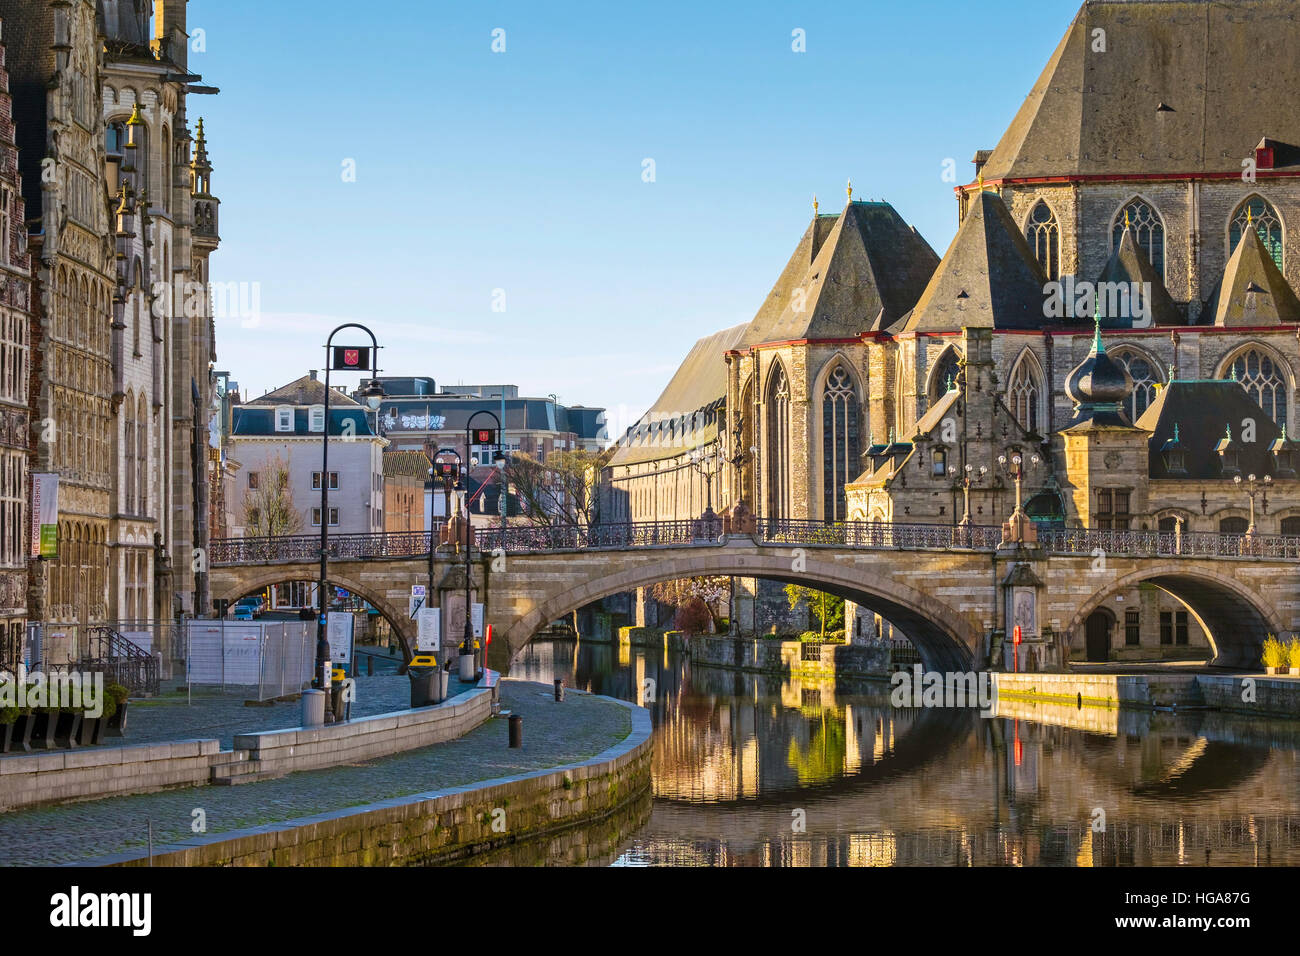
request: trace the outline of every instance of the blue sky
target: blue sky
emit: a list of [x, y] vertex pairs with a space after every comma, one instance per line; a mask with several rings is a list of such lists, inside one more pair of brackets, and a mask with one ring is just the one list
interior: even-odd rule
[[[327, 0], [305, 5], [255, 0], [192, 0], [189, 26], [207, 50], [191, 53], [191, 70], [223, 90], [218, 97], [192, 96], [189, 118], [205, 117], [224, 242], [213, 260], [212, 281], [258, 283], [260, 317], [218, 320], [218, 368], [229, 369], [247, 394], [259, 394], [321, 365], [325, 338], [335, 324], [358, 320], [376, 331], [386, 374], [429, 374], [442, 384], [512, 381], [528, 394], [557, 393], [565, 403], [606, 406], [617, 428], [653, 402], [696, 338], [752, 318], [808, 223], [816, 192], [823, 212], [840, 210], [850, 175], [858, 198], [888, 199], [942, 255], [956, 230], [955, 199], [941, 172], [948, 158], [967, 181], [975, 149], [994, 146], [1077, 11], [1079, 0], [1008, 0], [991, 8], [958, 0], [866, 0], [854, 3], [450, 3], [437, 0], [392, 0], [373, 6]], [[805, 31], [806, 53], [791, 51], [794, 29]], [[491, 51], [496, 28], [505, 30], [505, 53]], [[642, 181], [645, 159], [654, 159], [655, 182]], [[355, 161], [355, 182], [344, 181], [344, 162]]]

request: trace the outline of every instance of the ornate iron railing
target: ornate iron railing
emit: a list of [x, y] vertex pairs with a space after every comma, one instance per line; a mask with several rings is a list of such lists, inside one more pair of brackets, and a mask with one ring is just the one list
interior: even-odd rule
[[86, 631], [87, 644], [76, 666], [82, 669], [103, 672], [107, 680], [123, 685], [134, 695], [157, 695], [159, 688], [159, 676], [158, 661], [152, 656], [111, 627], [105, 626], [92, 626]]
[[[527, 526], [475, 527], [475, 547], [488, 552], [501, 548], [510, 553], [537, 553], [574, 550], [617, 550], [661, 546], [688, 546], [721, 541], [724, 537], [722, 520], [706, 519], [547, 527]], [[757, 518], [754, 537], [765, 543], [804, 546], [832, 546], [872, 550], [996, 550], [1003, 540], [1000, 527], [869, 522], [828, 523], [805, 520]], [[1038, 544], [1053, 554], [1093, 554], [1151, 556], [1257, 557], [1279, 559], [1300, 559], [1300, 536], [1148, 531], [1064, 530], [1041, 529]], [[211, 541], [210, 565], [318, 561], [320, 542], [315, 534], [282, 537], [221, 539]], [[330, 559], [419, 557], [428, 554], [431, 534], [425, 532], [332, 535], [328, 538]], [[443, 551], [452, 546], [440, 544], [441, 522], [432, 533], [435, 547]]]

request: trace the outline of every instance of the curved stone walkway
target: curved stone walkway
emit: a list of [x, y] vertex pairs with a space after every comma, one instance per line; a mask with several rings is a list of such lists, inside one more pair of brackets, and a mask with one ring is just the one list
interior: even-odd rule
[[508, 749], [507, 721], [494, 718], [460, 739], [388, 758], [233, 787], [198, 787], [0, 814], [0, 863], [12, 866], [73, 863], [147, 846], [150, 820], [155, 846], [191, 837], [198, 810], [206, 819], [206, 833], [216, 833], [304, 817], [439, 788], [459, 786], [573, 762], [594, 756], [626, 737], [632, 728], [627, 709], [613, 701], [569, 690], [563, 704], [554, 702], [552, 689], [542, 684], [504, 680], [499, 691], [503, 708], [524, 716], [524, 748]]

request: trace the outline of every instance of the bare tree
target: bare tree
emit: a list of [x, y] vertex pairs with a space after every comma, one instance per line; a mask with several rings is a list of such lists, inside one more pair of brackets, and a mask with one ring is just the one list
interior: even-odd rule
[[289, 469], [283, 458], [277, 455], [267, 462], [255, 488], [246, 490], [242, 502], [242, 517], [247, 537], [266, 537], [295, 534], [302, 529], [302, 518], [294, 503], [289, 481]]
[[506, 468], [506, 475], [531, 524], [543, 527], [573, 527], [590, 525], [597, 519], [598, 489], [601, 472], [613, 454], [613, 448], [595, 453], [582, 449], [572, 451], [552, 452], [544, 462], [524, 453], [515, 454]]

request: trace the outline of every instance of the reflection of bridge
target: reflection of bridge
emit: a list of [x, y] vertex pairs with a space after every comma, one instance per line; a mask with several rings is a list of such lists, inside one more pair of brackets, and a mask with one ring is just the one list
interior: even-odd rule
[[[884, 616], [911, 638], [929, 667], [964, 670], [985, 661], [992, 632], [1002, 628], [1008, 577], [1037, 588], [1036, 619], [1060, 650], [1094, 610], [1115, 593], [1148, 582], [1180, 598], [1199, 617], [1217, 652], [1216, 663], [1229, 666], [1254, 666], [1265, 635], [1300, 630], [1300, 607], [1292, 597], [1300, 583], [1300, 537], [1169, 532], [1043, 531], [1037, 547], [1001, 547], [1001, 529], [942, 525], [811, 522], [759, 519], [752, 534], [724, 535], [719, 522], [687, 521], [603, 525], [588, 528], [477, 528], [475, 586], [486, 597], [487, 619], [503, 639], [491, 646], [492, 665], [505, 669], [538, 629], [577, 608], [622, 591], [694, 575], [732, 575], [806, 584], [842, 596]], [[429, 533], [341, 535], [330, 538], [330, 581], [371, 602], [408, 643], [414, 634], [405, 606], [412, 585], [429, 583]], [[315, 578], [319, 539], [309, 536], [213, 541], [210, 555], [213, 597], [232, 599], [284, 581]], [[464, 580], [452, 555], [436, 552], [433, 585], [461, 574], [459, 585], [442, 587], [450, 597]]]

